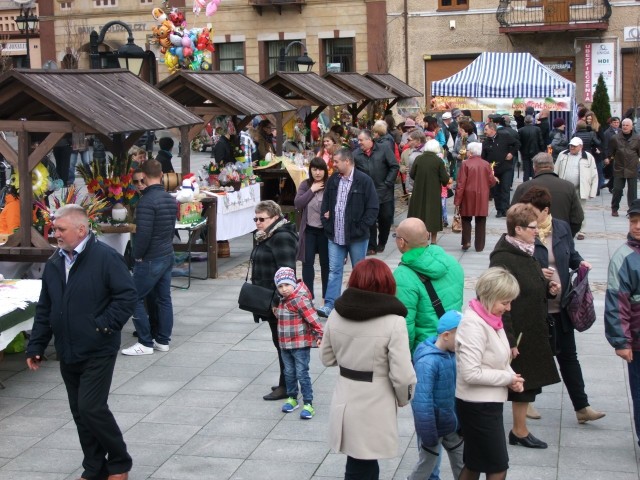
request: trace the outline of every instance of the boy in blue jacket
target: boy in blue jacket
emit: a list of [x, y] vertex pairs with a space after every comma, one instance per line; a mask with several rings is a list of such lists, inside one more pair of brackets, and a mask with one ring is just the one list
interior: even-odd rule
[[438, 461], [441, 444], [447, 451], [454, 477], [458, 479], [463, 466], [463, 438], [458, 434], [459, 424], [455, 408], [456, 368], [454, 351], [456, 330], [462, 317], [460, 312], [453, 310], [445, 313], [440, 319], [437, 330], [438, 336], [423, 341], [415, 350], [413, 358], [414, 366], [418, 381], [412, 405], [415, 425], [418, 440], [419, 460], [407, 480], [423, 480], [429, 478]]

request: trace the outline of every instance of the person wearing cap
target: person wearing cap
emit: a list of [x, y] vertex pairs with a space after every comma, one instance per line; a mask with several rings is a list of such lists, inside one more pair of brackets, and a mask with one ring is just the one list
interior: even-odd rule
[[399, 145], [401, 150], [405, 149], [408, 142], [409, 137], [409, 133], [417, 128], [415, 120], [411, 118], [407, 118], [404, 123], [402, 127], [403, 134], [402, 135], [401, 140]]
[[619, 247], [611, 258], [608, 268], [607, 290], [605, 296], [605, 310], [604, 314], [605, 334], [609, 343], [615, 350], [615, 354], [627, 362], [630, 392], [633, 404], [635, 433], [640, 439], [640, 337], [634, 333], [640, 331], [640, 278], [637, 273], [640, 269], [640, 200], [634, 200], [631, 204], [627, 214], [629, 221], [629, 229], [626, 243]]
[[553, 129], [550, 133], [550, 137], [551, 143], [550, 142], [552, 156], [555, 162], [559, 154], [559, 153], [569, 148], [565, 130], [566, 128], [565, 120], [561, 118], [556, 118], [553, 122]]
[[502, 315], [510, 311], [512, 302], [521, 292], [514, 276], [501, 266], [488, 269], [479, 277], [475, 288], [477, 297], [470, 301], [456, 332], [456, 406], [464, 440], [464, 467], [459, 480], [478, 479], [483, 471], [489, 479], [505, 479], [509, 460], [505, 438], [503, 415], [503, 407], [509, 391], [522, 392], [524, 379], [511, 368], [511, 350], [504, 327]]
[[450, 142], [450, 149], [452, 149], [458, 132], [458, 125], [450, 112], [443, 112], [441, 119], [444, 126], [443, 130], [445, 137], [446, 142], [447, 146]]
[[625, 184], [627, 184], [627, 203], [629, 207], [637, 197], [638, 158], [640, 157], [640, 137], [633, 132], [633, 121], [626, 117], [622, 122], [621, 127], [621, 131], [610, 139], [609, 148], [609, 159], [613, 161], [613, 175], [614, 179], [613, 188], [613, 195], [611, 203], [612, 212], [612, 216], [618, 216], [618, 212]]
[[303, 408], [300, 414], [300, 419], [311, 419], [314, 415], [312, 383], [309, 375], [310, 349], [314, 346], [319, 346], [321, 342], [323, 333], [322, 327], [318, 322], [317, 314], [311, 299], [311, 294], [303, 282], [297, 281], [295, 271], [288, 267], [281, 267], [275, 272], [274, 281], [280, 297], [279, 303], [273, 310], [278, 322], [278, 335], [284, 367], [284, 374], [288, 398], [280, 410], [285, 413], [291, 413], [299, 407], [298, 398], [298, 382], [303, 396]]
[[533, 125], [533, 118], [531, 115], [527, 115], [524, 120], [525, 126], [518, 130], [520, 142], [520, 152], [522, 160], [523, 170], [523, 181], [527, 181], [533, 176], [532, 159], [535, 155], [545, 150], [546, 146], [543, 140], [542, 134], [540, 129]]
[[[592, 154], [583, 149], [582, 140], [578, 137], [573, 137], [569, 143], [569, 149], [560, 153], [555, 164], [554, 171], [561, 179], [566, 180], [573, 184], [582, 206], [583, 210], [586, 206], [587, 199], [594, 198], [598, 191], [598, 175], [596, 162]], [[579, 240], [584, 240], [585, 236], [586, 222], [586, 217], [581, 224], [581, 228], [576, 237]]]
[[417, 463], [407, 480], [424, 480], [430, 477], [439, 459], [442, 445], [447, 452], [454, 478], [458, 479], [463, 466], [463, 440], [459, 433], [459, 423], [455, 407], [456, 369], [455, 354], [456, 332], [463, 313], [453, 310], [445, 313], [439, 320], [436, 337], [429, 338], [419, 344], [414, 354], [413, 361], [418, 382], [412, 403], [419, 455]]

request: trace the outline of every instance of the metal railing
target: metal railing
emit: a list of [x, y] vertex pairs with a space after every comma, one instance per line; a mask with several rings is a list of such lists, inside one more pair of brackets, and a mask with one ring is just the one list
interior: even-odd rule
[[500, 0], [496, 15], [501, 27], [521, 27], [537, 25], [565, 25], [572, 24], [577, 26], [581, 24], [608, 23], [611, 12], [611, 6], [608, 0], [586, 0], [582, 2], [574, 0]]
[[249, 5], [254, 6], [271, 6], [292, 5], [302, 5], [306, 4], [306, 0], [249, 0]]

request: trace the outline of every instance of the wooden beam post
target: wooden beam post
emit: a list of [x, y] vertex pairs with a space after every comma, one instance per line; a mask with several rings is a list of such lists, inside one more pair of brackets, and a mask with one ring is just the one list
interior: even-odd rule
[[181, 142], [181, 174], [184, 175], [190, 172], [190, 153], [191, 149], [189, 137], [189, 126], [180, 126]]
[[31, 223], [33, 195], [31, 176], [31, 172], [29, 168], [29, 152], [30, 136], [29, 132], [23, 130], [18, 132], [18, 159], [20, 210], [20, 245], [24, 247], [31, 247]]

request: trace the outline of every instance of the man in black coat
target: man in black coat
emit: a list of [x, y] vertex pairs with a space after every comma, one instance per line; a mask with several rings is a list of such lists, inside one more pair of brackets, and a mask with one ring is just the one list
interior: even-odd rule
[[[136, 208], [135, 216], [136, 232], [132, 241], [135, 262], [133, 276], [138, 295], [138, 300], [133, 318], [139, 342], [121, 352], [132, 356], [154, 354], [154, 349], [164, 352], [168, 351], [173, 325], [173, 312], [170, 287], [174, 256], [172, 241], [175, 227], [177, 208], [175, 200], [162, 186], [162, 168], [158, 160], [150, 160], [142, 164], [141, 170], [145, 175], [146, 186]], [[157, 304], [158, 327], [155, 339], [152, 335], [149, 319], [144, 306], [144, 300], [151, 292]]]
[[496, 218], [505, 217], [509, 205], [510, 189], [513, 176], [513, 164], [514, 158], [517, 158], [518, 148], [518, 143], [514, 136], [504, 128], [498, 129], [495, 123], [488, 123], [485, 127], [484, 132], [486, 137], [484, 141], [481, 156], [485, 160], [493, 164], [494, 174], [499, 181], [492, 189], [493, 196], [497, 213]]
[[518, 186], [514, 193], [511, 205], [518, 203], [523, 194], [533, 186], [540, 186], [548, 189], [551, 195], [551, 213], [552, 217], [569, 223], [573, 237], [579, 232], [584, 218], [584, 212], [575, 187], [572, 183], [558, 177], [554, 172], [554, 165], [552, 156], [545, 151], [534, 156], [533, 160], [534, 178]]
[[328, 238], [329, 262], [329, 273], [324, 306], [317, 309], [319, 317], [327, 317], [332, 310], [335, 302], [341, 293], [344, 265], [347, 253], [353, 266], [365, 257], [369, 240], [370, 229], [378, 217], [379, 202], [373, 180], [369, 176], [355, 168], [355, 164], [352, 152], [346, 148], [342, 148], [333, 155], [335, 171], [326, 184], [321, 207], [321, 218], [325, 234]]
[[126, 480], [132, 465], [122, 434], [107, 404], [112, 377], [121, 338], [121, 330], [133, 312], [137, 297], [136, 290], [123, 257], [106, 245], [98, 241], [90, 231], [87, 214], [81, 206], [70, 204], [58, 209], [53, 223], [56, 240], [59, 248], [46, 263], [43, 274], [42, 288], [36, 311], [33, 327], [26, 354], [29, 370], [38, 370], [45, 351], [53, 335], [61, 373], [67, 392], [71, 411], [78, 430], [79, 440], [84, 454], [82, 478], [91, 479]]
[[543, 140], [541, 129], [533, 125], [533, 118], [531, 115], [527, 115], [524, 120], [525, 126], [519, 129], [518, 131], [520, 143], [520, 152], [522, 157], [523, 171], [523, 182], [529, 181], [533, 174], [533, 169], [532, 160], [535, 155], [546, 150], [546, 146]]
[[378, 252], [383, 252], [387, 243], [391, 226], [393, 222], [395, 209], [394, 194], [395, 181], [399, 170], [399, 165], [392, 151], [386, 144], [374, 142], [371, 132], [363, 129], [358, 136], [359, 148], [355, 150], [353, 154], [356, 169], [368, 175], [373, 181], [378, 196], [379, 204], [377, 223], [371, 224], [367, 255], [374, 255]]

